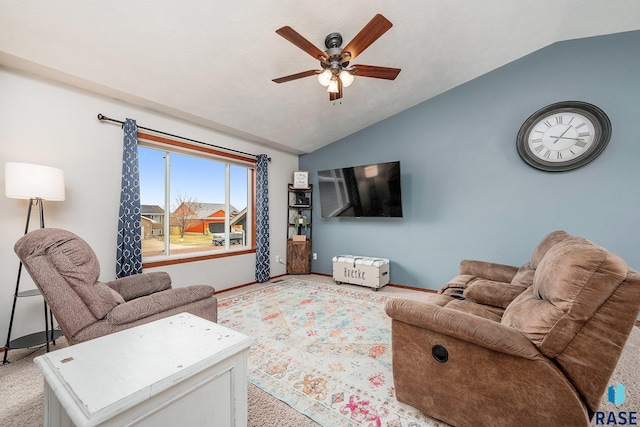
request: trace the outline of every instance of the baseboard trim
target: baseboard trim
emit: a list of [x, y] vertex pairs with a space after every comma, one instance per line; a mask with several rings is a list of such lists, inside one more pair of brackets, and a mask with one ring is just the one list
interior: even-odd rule
[[[217, 291], [216, 290], [216, 294], [222, 294], [222, 293], [247, 287], [259, 283], [256, 281], [255, 281], [243, 284], [229, 288], [223, 290]], [[280, 277], [286, 276], [286, 274], [282, 274], [282, 275], [275, 276], [273, 277], [269, 280], [270, 282]]]
[[311, 274], [322, 276], [331, 277], [333, 277], [332, 274], [320, 273], [312, 272]]
[[397, 288], [423, 292], [436, 294], [437, 290], [422, 288], [414, 287], [405, 285], [393, 284], [389, 283], [388, 286]]

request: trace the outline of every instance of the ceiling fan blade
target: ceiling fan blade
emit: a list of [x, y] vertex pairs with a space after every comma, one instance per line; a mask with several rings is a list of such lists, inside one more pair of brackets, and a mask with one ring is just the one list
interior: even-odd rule
[[339, 99], [342, 98], [343, 94], [342, 88], [343, 89], [342, 81], [339, 78], [338, 81], [338, 92], [336, 93], [329, 92], [329, 97], [330, 101], [334, 101]]
[[402, 69], [385, 67], [365, 65], [358, 64], [353, 66], [354, 69], [353, 74], [357, 76], [376, 78], [391, 80], [394, 80]]
[[328, 58], [327, 54], [315, 46], [292, 28], [288, 26], [285, 26], [275, 31], [278, 34], [310, 55], [315, 59], [323, 58], [325, 60], [329, 59]]
[[278, 83], [283, 83], [302, 78], [307, 77], [318, 74], [322, 72], [321, 70], [308, 70], [306, 71], [287, 76], [282, 77], [280, 78], [272, 79], [273, 82]]
[[[391, 28], [393, 24], [380, 14], [377, 14], [344, 48], [341, 55], [343, 60], [348, 61], [352, 60], [361, 53], [387, 31]], [[346, 57], [347, 52], [351, 57]]]

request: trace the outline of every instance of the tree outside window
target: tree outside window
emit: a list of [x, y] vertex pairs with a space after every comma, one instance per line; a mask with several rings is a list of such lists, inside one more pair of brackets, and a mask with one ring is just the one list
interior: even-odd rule
[[248, 199], [253, 193], [253, 167], [206, 154], [194, 153], [154, 144], [147, 144], [139, 141], [139, 160], [141, 188], [141, 211], [143, 230], [143, 260], [179, 256], [183, 259], [190, 254], [197, 256], [252, 248], [251, 230], [253, 226], [252, 211], [253, 201]]

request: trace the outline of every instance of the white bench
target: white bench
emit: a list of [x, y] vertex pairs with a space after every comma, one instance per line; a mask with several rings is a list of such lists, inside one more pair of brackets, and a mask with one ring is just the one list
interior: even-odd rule
[[333, 256], [333, 279], [337, 284], [346, 283], [370, 287], [376, 291], [389, 283], [389, 277], [390, 265], [388, 259], [348, 255]]

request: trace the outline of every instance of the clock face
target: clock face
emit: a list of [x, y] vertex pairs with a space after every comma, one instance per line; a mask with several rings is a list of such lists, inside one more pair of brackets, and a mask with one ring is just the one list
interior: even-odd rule
[[560, 163], [577, 158], [589, 152], [595, 139], [596, 131], [593, 122], [583, 114], [568, 111], [556, 113], [540, 118], [528, 134], [527, 143], [529, 149], [533, 155], [542, 160], [555, 163]]
[[565, 171], [577, 168], [591, 161], [600, 154], [609, 141], [611, 130], [610, 121], [604, 112], [595, 106], [584, 102], [574, 101], [567, 101], [549, 105], [539, 110], [526, 120], [517, 136], [517, 149], [522, 159], [531, 166], [544, 171]]

